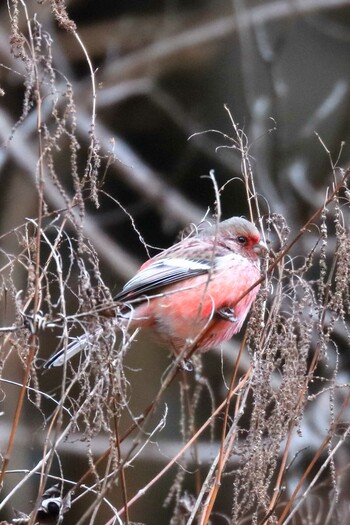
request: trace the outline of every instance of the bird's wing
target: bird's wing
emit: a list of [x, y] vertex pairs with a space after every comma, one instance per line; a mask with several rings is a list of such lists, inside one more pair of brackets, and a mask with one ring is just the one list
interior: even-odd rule
[[191, 260], [183, 258], [173, 258], [160, 259], [150, 263], [146, 263], [132, 279], [127, 282], [120, 293], [115, 296], [115, 301], [122, 301], [126, 299], [132, 300], [141, 296], [152, 290], [159, 289], [163, 287], [186, 279], [190, 277], [198, 276], [209, 272], [213, 265], [212, 261], [204, 260]]

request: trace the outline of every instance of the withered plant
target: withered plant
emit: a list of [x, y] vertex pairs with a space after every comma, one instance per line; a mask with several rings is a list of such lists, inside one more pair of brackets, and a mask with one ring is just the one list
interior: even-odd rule
[[[107, 199], [129, 223], [130, 232], [137, 237], [140, 249], [152, 252], [131, 214], [108, 187], [109, 175], [115, 165], [137, 181], [138, 166], [125, 165], [119, 159], [117, 142], [99, 139], [96, 72], [73, 20], [69, 18], [64, 1], [49, 1], [47, 6], [37, 5], [37, 15], [24, 0], [12, 0], [9, 4], [10, 48], [6, 72], [21, 76], [22, 106], [17, 122], [10, 123], [2, 112], [4, 143], [9, 161], [16, 164], [20, 180], [31, 180], [31, 188], [17, 194], [12, 204], [23, 208], [23, 223], [9, 223], [1, 233], [1, 440], [1, 518], [9, 523], [133, 524], [156, 524], [159, 508], [166, 507], [171, 525], [341, 523], [350, 503], [346, 488], [349, 459], [349, 378], [343, 363], [350, 345], [349, 316], [350, 247], [348, 169], [332, 156], [319, 136], [320, 154], [329, 156], [329, 180], [323, 191], [323, 202], [305, 220], [303, 227], [295, 231], [256, 186], [249, 139], [226, 108], [232, 134], [217, 132], [225, 147], [241, 157], [241, 176], [232, 184], [245, 185], [246, 214], [259, 226], [270, 249], [262, 264], [261, 289], [244, 330], [235, 342], [224, 346], [221, 352], [192, 356], [193, 372], [182, 370], [177, 360], [156, 348], [157, 360], [152, 362], [153, 346], [137, 331], [131, 331], [105, 310], [117, 309], [108, 272], [112, 267], [121, 281], [132, 275], [137, 265], [103, 230], [96, 219]], [[56, 24], [67, 34], [89, 70], [89, 85], [75, 87], [66, 70], [57, 69], [50, 24]], [[55, 370], [44, 370], [43, 365], [50, 355], [84, 334], [89, 334], [89, 343], [82, 353]], [[174, 192], [168, 206], [170, 219], [178, 212], [185, 223], [202, 219], [196, 207], [186, 206], [186, 199]], [[213, 189], [209, 213], [217, 220], [222, 219], [221, 200], [226, 190], [210, 172]], [[165, 190], [157, 177], [147, 179], [152, 188]], [[84, 104], [76, 99], [76, 89], [84, 89]]]

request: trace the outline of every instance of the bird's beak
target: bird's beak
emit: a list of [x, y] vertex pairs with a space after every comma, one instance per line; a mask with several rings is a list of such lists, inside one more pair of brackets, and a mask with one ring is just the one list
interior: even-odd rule
[[255, 245], [253, 249], [255, 253], [259, 256], [263, 256], [268, 250], [267, 246], [264, 241], [261, 240], [258, 244]]

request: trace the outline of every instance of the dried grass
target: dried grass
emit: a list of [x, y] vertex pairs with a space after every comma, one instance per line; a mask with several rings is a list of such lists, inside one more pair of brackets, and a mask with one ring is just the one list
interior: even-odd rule
[[[42, 523], [40, 513], [48, 497], [47, 488], [58, 482], [57, 508], [60, 516], [52, 517], [52, 523], [69, 522], [70, 509], [78, 506], [80, 518], [77, 523], [130, 523], [135, 502], [147, 498], [152, 486], [161, 487], [166, 474], [171, 478], [164, 502], [172, 511], [171, 524], [208, 524], [220, 521], [233, 524], [339, 523], [349, 500], [343, 493], [348, 453], [343, 451], [350, 428], [348, 418], [349, 386], [339, 372], [341, 359], [350, 343], [349, 322], [350, 245], [348, 172], [330, 158], [331, 181], [324, 191], [324, 203], [298, 233], [291, 232], [282, 215], [264, 212], [255, 188], [247, 138], [229, 114], [234, 131], [228, 146], [240, 152], [249, 213], [264, 229], [271, 248], [263, 269], [262, 287], [242, 340], [241, 351], [226, 385], [222, 377], [223, 400], [218, 403], [213, 385], [208, 383], [202, 358], [193, 355], [195, 374], [187, 374], [170, 364], [149, 402], [145, 399], [141, 412], [135, 406], [135, 382], [153, 379], [132, 368], [128, 361], [137, 333], [128, 333], [117, 321], [100, 315], [102, 307], [112, 304], [112, 294], [102, 278], [99, 255], [85, 233], [86, 206], [98, 207], [102, 189], [100, 181], [113, 157], [102, 158], [95, 132], [95, 84], [90, 62], [92, 94], [90, 128], [83, 142], [78, 140], [77, 121], [79, 114], [72, 84], [54, 69], [52, 39], [36, 18], [29, 16], [25, 2], [11, 1], [11, 50], [24, 79], [23, 111], [8, 140], [21, 133], [21, 128], [35, 112], [38, 150], [35, 169], [37, 215], [1, 235], [1, 295], [3, 319], [0, 365], [3, 404], [8, 403], [13, 369], [21, 370], [22, 378], [16, 392], [16, 404], [5, 410], [13, 415], [2, 452], [1, 484], [12, 478], [11, 465], [17, 452], [17, 438], [22, 432], [28, 405], [42, 420], [35, 430], [39, 435], [34, 466], [20, 470], [20, 478], [2, 498], [1, 510], [34, 478], [37, 485], [36, 499], [29, 514], [12, 523]], [[49, 332], [54, 334], [60, 349], [79, 333], [96, 334], [80, 362], [67, 363], [62, 370], [61, 383], [48, 393], [42, 385], [48, 385], [40, 365], [56, 349], [45, 347]], [[167, 458], [158, 473], [138, 479], [139, 465], [147, 461], [154, 442], [162, 459], [162, 431], [168, 428], [181, 439], [180, 452]], [[78, 459], [84, 466], [80, 479], [66, 479], [66, 459], [60, 451], [66, 441], [71, 448], [79, 441]], [[316, 423], [322, 406], [323, 434], [313, 441], [306, 465], [298, 460], [305, 455], [295, 436], [307, 435]], [[74, 34], [79, 45], [83, 46], [69, 17], [64, 2], [50, 2], [52, 14], [64, 29]], [[176, 407], [163, 400], [179, 378], [180, 390]], [[213, 451], [202, 469], [198, 437]], [[240, 361], [243, 351], [249, 353], [251, 366], [242, 374]], [[216, 190], [216, 212], [220, 210], [220, 191]], [[220, 495], [230, 502], [221, 512]], [[64, 170], [58, 153], [61, 149], [65, 152]], [[144, 523], [152, 523], [152, 517], [144, 516]], [[192, 447], [194, 459], [187, 452]]]

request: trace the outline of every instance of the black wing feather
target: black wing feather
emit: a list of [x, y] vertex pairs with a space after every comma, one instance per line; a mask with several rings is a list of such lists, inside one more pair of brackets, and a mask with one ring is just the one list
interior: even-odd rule
[[208, 273], [212, 265], [212, 261], [203, 260], [199, 261], [188, 261], [189, 267], [174, 264], [177, 259], [171, 259], [169, 260], [160, 260], [151, 264], [144, 269], [139, 271], [131, 280], [126, 283], [121, 292], [116, 295], [114, 299], [117, 301], [131, 300], [136, 299], [152, 290], [159, 290], [165, 286], [171, 284], [193, 277]]

